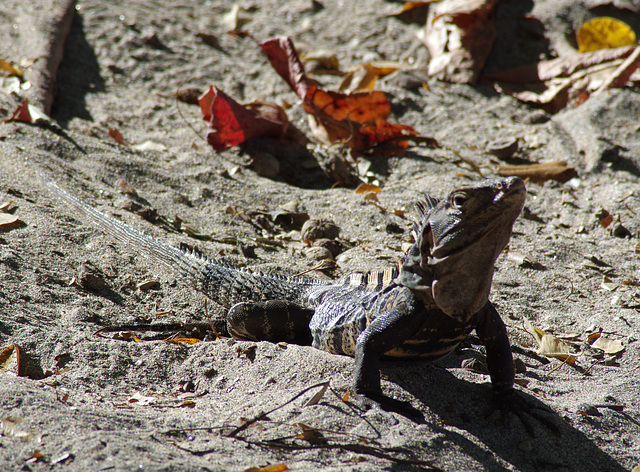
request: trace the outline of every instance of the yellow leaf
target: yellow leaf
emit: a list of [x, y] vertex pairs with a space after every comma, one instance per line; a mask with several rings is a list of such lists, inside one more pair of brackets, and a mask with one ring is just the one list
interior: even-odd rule
[[2, 59], [0, 59], [0, 70], [7, 71], [10, 75], [14, 75], [22, 80], [23, 74], [22, 70], [18, 68], [13, 66], [9, 63], [6, 61]]
[[182, 343], [192, 345], [201, 342], [202, 340], [197, 338], [181, 337], [175, 337], [170, 339], [166, 339], [165, 342], [176, 343]]
[[599, 17], [584, 23], [580, 28], [577, 34], [578, 51], [582, 53], [595, 51], [603, 49], [614, 48], [629, 46], [636, 44], [636, 37], [634, 32], [628, 25], [621, 21], [610, 17]]

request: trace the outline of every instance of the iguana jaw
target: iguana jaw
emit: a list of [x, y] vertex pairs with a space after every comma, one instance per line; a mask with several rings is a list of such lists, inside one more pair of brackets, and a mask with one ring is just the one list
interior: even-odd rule
[[444, 313], [461, 322], [466, 322], [487, 303], [491, 285], [495, 261], [508, 242], [512, 231], [512, 227], [524, 204], [526, 192], [523, 182], [517, 177], [484, 183], [454, 192], [433, 210], [423, 233], [422, 266], [428, 267], [431, 274], [431, 294], [435, 303]]

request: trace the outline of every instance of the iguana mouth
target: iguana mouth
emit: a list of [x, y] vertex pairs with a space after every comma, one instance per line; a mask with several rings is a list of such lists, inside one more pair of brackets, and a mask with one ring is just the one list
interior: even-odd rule
[[478, 226], [484, 226], [484, 229], [476, 234], [471, 241], [462, 244], [458, 247], [448, 250], [446, 245], [433, 251], [434, 243], [432, 234], [428, 234], [428, 244], [431, 249], [428, 252], [431, 258], [438, 261], [430, 261], [433, 263], [457, 254], [468, 249], [484, 240], [487, 236], [498, 228], [505, 226], [507, 222], [511, 221], [511, 226], [515, 221], [520, 213], [525, 200], [526, 190], [524, 183], [519, 179], [515, 179], [505, 184], [501, 184], [503, 187], [494, 197], [491, 201], [492, 205], [500, 206], [503, 211], [494, 211], [495, 217], [478, 223]]

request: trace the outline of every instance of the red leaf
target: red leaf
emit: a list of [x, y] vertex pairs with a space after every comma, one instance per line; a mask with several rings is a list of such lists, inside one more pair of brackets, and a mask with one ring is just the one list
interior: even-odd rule
[[305, 73], [303, 64], [300, 60], [295, 47], [292, 41], [289, 37], [276, 37], [260, 43], [263, 52], [267, 57], [274, 70], [279, 74], [298, 95], [302, 100], [306, 96], [310, 86], [310, 82]]
[[280, 138], [286, 134], [289, 123], [284, 108], [269, 102], [255, 102], [245, 105], [240, 104], [212, 85], [209, 90], [198, 100], [200, 105], [204, 120], [208, 121], [210, 130], [207, 136], [207, 140], [216, 151], [221, 151], [255, 137], [268, 136]]
[[119, 130], [114, 128], [110, 128], [108, 132], [109, 136], [115, 140], [118, 144], [122, 144], [124, 143], [124, 139], [122, 135]]
[[33, 120], [29, 111], [28, 104], [28, 99], [25, 99], [14, 111], [11, 117], [5, 120], [5, 123], [13, 121], [18, 121], [32, 124]]

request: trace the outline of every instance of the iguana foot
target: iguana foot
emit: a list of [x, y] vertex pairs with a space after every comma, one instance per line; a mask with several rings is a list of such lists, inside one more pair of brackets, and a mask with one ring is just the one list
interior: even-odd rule
[[530, 436], [535, 436], [535, 431], [529, 418], [534, 418], [544, 425], [556, 435], [560, 435], [559, 427], [550, 419], [552, 413], [550, 409], [541, 407], [525, 397], [514, 389], [511, 389], [505, 392], [494, 395], [492, 406], [485, 416], [485, 418], [489, 417], [496, 411], [500, 411], [502, 418], [503, 426], [508, 427], [511, 415], [515, 414], [521, 422]]
[[424, 423], [425, 421], [424, 415], [419, 410], [415, 408], [407, 401], [403, 401], [394, 399], [385, 395], [381, 392], [369, 392], [365, 393], [357, 393], [353, 396], [355, 401], [366, 410], [376, 407], [388, 412], [394, 412], [399, 414], [416, 423]]

